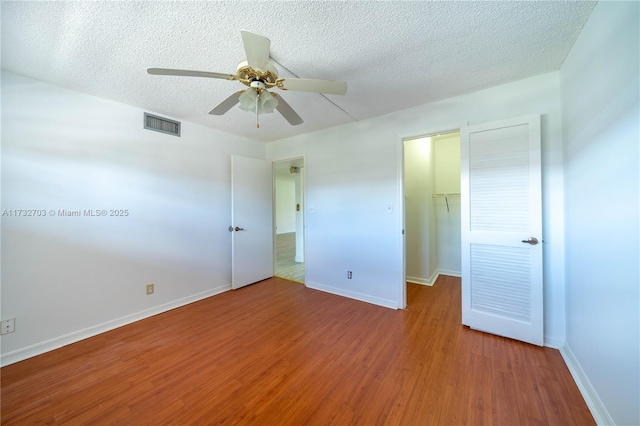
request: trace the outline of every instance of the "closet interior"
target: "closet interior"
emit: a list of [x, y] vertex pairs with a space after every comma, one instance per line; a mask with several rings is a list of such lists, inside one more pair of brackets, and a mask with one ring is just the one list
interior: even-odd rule
[[406, 281], [419, 284], [432, 285], [439, 275], [461, 276], [460, 193], [460, 132], [449, 133], [404, 140], [404, 149], [405, 227], [406, 260]]

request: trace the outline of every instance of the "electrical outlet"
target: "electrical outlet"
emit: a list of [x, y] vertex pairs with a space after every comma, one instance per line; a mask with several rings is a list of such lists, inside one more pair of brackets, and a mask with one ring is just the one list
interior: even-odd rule
[[10, 333], [13, 333], [15, 330], [15, 318], [10, 318], [12, 319], [7, 319], [2, 321], [2, 325], [1, 332], [2, 335]]
[[352, 279], [352, 271], [347, 271], [347, 277], [348, 279]]
[[153, 294], [154, 292], [154, 283], [151, 283], [146, 285], [146, 294], [149, 295]]

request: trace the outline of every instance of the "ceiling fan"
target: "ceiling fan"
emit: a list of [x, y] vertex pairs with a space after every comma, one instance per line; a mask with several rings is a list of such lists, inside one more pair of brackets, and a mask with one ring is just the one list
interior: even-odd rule
[[212, 72], [158, 68], [148, 68], [147, 73], [154, 75], [167, 75], [212, 78], [238, 81], [249, 88], [235, 92], [224, 100], [208, 113], [214, 115], [223, 115], [239, 102], [241, 110], [256, 112], [257, 127], [259, 127], [259, 114], [270, 113], [275, 109], [292, 125], [299, 125], [304, 121], [279, 94], [268, 91], [276, 87], [282, 90], [286, 90], [339, 95], [344, 95], [347, 91], [347, 83], [338, 81], [295, 78], [279, 78], [274, 62], [270, 60], [270, 40], [263, 36], [242, 30], [241, 34], [247, 59], [239, 63], [235, 74], [229, 74]]

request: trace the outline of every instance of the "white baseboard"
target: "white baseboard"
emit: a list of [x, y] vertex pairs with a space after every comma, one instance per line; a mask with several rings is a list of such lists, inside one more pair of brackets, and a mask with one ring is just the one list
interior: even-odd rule
[[560, 348], [560, 352], [588, 407], [595, 420], [598, 425], [615, 425], [614, 421], [608, 412], [578, 361], [569, 346], [566, 344]]
[[406, 281], [410, 283], [424, 285], [429, 286], [433, 286], [434, 283], [437, 278], [436, 274], [434, 279], [433, 275], [431, 278], [427, 279], [415, 277], [408, 276], [406, 277]]
[[348, 291], [338, 288], [318, 283], [306, 281], [306, 286], [310, 288], [341, 296], [357, 300], [392, 309], [400, 309], [397, 302], [391, 300], [374, 297], [366, 294]]
[[424, 285], [429, 286], [433, 286], [437, 280], [440, 275], [445, 275], [449, 276], [460, 277], [461, 275], [459, 271], [442, 270], [438, 269], [431, 277], [427, 279], [423, 278], [407, 276], [406, 281], [411, 283]]
[[228, 291], [231, 290], [231, 284], [227, 284], [222, 286], [180, 299], [173, 301], [132, 314], [99, 324], [61, 336], [41, 342], [0, 355], [0, 365], [5, 366], [30, 358], [97, 335], [143, 319]]

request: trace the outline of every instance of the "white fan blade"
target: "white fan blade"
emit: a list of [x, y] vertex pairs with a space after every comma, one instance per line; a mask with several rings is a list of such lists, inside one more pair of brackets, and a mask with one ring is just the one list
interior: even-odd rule
[[209, 114], [214, 115], [223, 115], [234, 106], [238, 104], [240, 95], [245, 91], [243, 90], [236, 92], [224, 100], [209, 112]]
[[245, 50], [248, 65], [255, 70], [262, 72], [266, 72], [268, 69], [268, 64], [270, 53], [270, 40], [265, 37], [245, 30], [241, 30], [242, 39]]
[[176, 69], [154, 68], [148, 68], [147, 70], [148, 74], [157, 75], [185, 76], [194, 77], [198, 77], [213, 78], [230, 80], [234, 78], [235, 76], [231, 74], [218, 73], [212, 72], [201, 71], [183, 70]]
[[325, 80], [293, 78], [288, 78], [284, 79], [279, 79], [280, 84], [277, 86], [287, 90], [309, 92], [313, 92], [338, 95], [345, 95], [347, 92], [347, 83], [345, 82]]
[[303, 123], [302, 119], [292, 108], [288, 103], [286, 103], [282, 97], [275, 93], [271, 94], [277, 99], [278, 103], [276, 108], [281, 115], [292, 125], [298, 125]]

